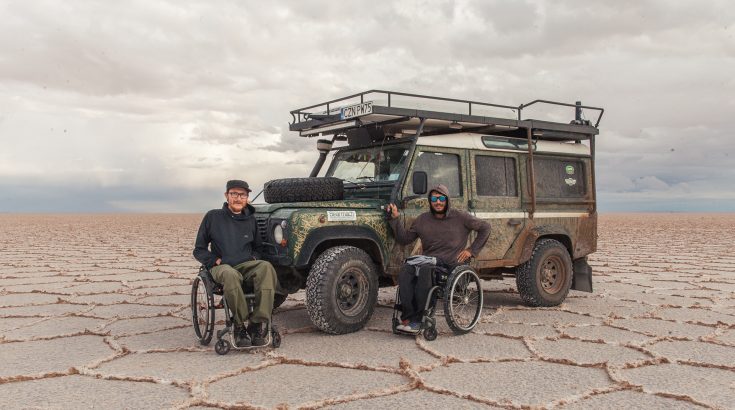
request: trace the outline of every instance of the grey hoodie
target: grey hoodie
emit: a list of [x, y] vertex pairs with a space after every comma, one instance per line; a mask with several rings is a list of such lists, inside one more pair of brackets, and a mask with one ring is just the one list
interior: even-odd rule
[[410, 244], [418, 238], [422, 240], [423, 255], [436, 257], [449, 264], [456, 264], [459, 253], [466, 248], [469, 234], [473, 231], [477, 231], [477, 235], [470, 247], [470, 251], [474, 257], [478, 255], [490, 235], [490, 225], [483, 221], [464, 211], [451, 209], [447, 187], [441, 184], [432, 188], [429, 192], [435, 191], [447, 196], [446, 213], [444, 218], [439, 218], [429, 211], [418, 216], [407, 231], [399, 218], [393, 219], [389, 222], [398, 243], [403, 245]]

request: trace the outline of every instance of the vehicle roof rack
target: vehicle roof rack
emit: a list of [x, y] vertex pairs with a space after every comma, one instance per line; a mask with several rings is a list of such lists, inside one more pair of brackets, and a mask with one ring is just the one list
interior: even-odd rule
[[[290, 111], [293, 120], [289, 125], [290, 131], [298, 131], [303, 138], [327, 134], [340, 135], [351, 129], [369, 127], [381, 127], [384, 135], [399, 137], [417, 133], [423, 120], [421, 135], [432, 135], [467, 132], [489, 133], [526, 138], [526, 129], [532, 129], [534, 138], [543, 140], [570, 141], [586, 140], [599, 133], [598, 128], [604, 109], [596, 107], [545, 100], [536, 100], [517, 106], [379, 90], [371, 90]], [[569, 123], [523, 119], [523, 109], [536, 104], [545, 104], [575, 108], [575, 119]], [[458, 105], [460, 110], [435, 110], [421, 109], [423, 105], [446, 103]], [[478, 111], [497, 110], [511, 112], [514, 118], [478, 115]], [[598, 116], [593, 126], [590, 121], [582, 119], [582, 109], [598, 111]], [[410, 103], [396, 103], [396, 97], [411, 99]]]

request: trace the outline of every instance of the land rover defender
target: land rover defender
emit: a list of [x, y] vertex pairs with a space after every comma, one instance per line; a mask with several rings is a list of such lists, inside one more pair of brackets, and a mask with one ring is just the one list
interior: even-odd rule
[[[360, 330], [370, 318], [376, 304], [379, 286], [394, 285], [398, 270], [407, 257], [420, 252], [420, 241], [412, 246], [396, 245], [384, 211], [386, 203], [398, 203], [406, 226], [428, 209], [427, 188], [440, 183], [449, 187], [453, 207], [466, 210], [491, 224], [491, 235], [481, 253], [470, 263], [484, 280], [515, 277], [520, 297], [530, 306], [554, 306], [562, 303], [570, 289], [592, 292], [592, 273], [585, 257], [596, 250], [597, 224], [595, 181], [595, 142], [603, 108], [539, 100], [518, 106], [495, 104], [377, 90], [371, 90], [292, 111], [290, 130], [305, 138], [316, 137], [319, 157], [309, 177], [271, 180], [263, 189], [265, 204], [256, 205], [256, 216], [264, 241], [269, 244], [264, 257], [275, 265], [281, 285], [290, 293], [306, 288], [306, 308], [313, 323], [327, 333], [341, 334]], [[559, 108], [575, 112], [569, 122], [528, 119], [522, 116], [529, 106]], [[598, 114], [595, 123], [584, 119], [584, 110]], [[328, 168], [322, 170], [329, 153], [332, 157]], [[485, 115], [486, 110], [508, 114]], [[452, 108], [432, 109], [426, 107], [443, 106]]]

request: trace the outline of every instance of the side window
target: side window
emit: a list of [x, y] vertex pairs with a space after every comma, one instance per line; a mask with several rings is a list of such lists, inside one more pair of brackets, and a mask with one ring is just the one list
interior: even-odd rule
[[516, 165], [515, 158], [479, 155], [475, 157], [475, 165], [476, 173], [475, 177], [478, 196], [494, 196], [517, 197], [516, 172]]
[[433, 152], [420, 152], [414, 167], [414, 171], [423, 171], [427, 173], [428, 179], [428, 188], [441, 184], [445, 185], [449, 190], [450, 197], [455, 197], [462, 196], [462, 190], [460, 174], [460, 159], [458, 155]]
[[586, 193], [586, 182], [584, 165], [582, 161], [574, 159], [546, 158], [534, 157], [534, 164], [535, 177], [536, 181], [535, 188], [537, 197], [554, 198], [577, 198], [584, 197]]

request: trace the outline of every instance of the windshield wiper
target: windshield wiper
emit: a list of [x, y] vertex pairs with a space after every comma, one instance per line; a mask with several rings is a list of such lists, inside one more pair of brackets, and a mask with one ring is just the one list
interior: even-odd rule
[[357, 182], [353, 181], [345, 180], [346, 183], [344, 187], [346, 189], [352, 189], [356, 188], [363, 189], [368, 188], [379, 187], [394, 186], [397, 181], [373, 181], [365, 183], [363, 182]]

